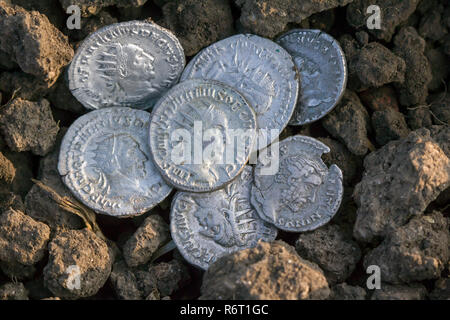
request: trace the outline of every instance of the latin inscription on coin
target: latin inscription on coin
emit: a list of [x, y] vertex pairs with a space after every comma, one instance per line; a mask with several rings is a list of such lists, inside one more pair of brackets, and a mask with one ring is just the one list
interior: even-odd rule
[[298, 75], [291, 56], [281, 47], [273, 42], [255, 35], [248, 35], [240, 34], [225, 39], [215, 43], [203, 50], [190, 61], [182, 75], [181, 80], [193, 78], [210, 79], [221, 81], [235, 88], [247, 98], [256, 112], [258, 127], [258, 149], [265, 147], [278, 136], [271, 135], [270, 130], [277, 129], [280, 133], [286, 126], [293, 113], [297, 100], [299, 88]]
[[296, 110], [290, 122], [291, 125], [301, 125], [313, 122], [323, 117], [335, 107], [340, 100], [344, 92], [347, 81], [347, 68], [344, 54], [338, 42], [331, 36], [319, 30], [295, 29], [283, 35], [276, 41], [291, 54], [300, 73], [300, 78], [301, 88]]
[[63, 181], [75, 196], [87, 206], [98, 212], [114, 216], [129, 216], [143, 213], [149, 210], [168, 196], [172, 189], [162, 178], [151, 159], [148, 141], [150, 114], [144, 111], [123, 107], [116, 107], [93, 111], [80, 117], [71, 125], [62, 141], [59, 158], [58, 169]]
[[158, 102], [153, 110], [150, 128], [150, 146], [154, 162], [168, 182], [179, 189], [186, 191], [199, 192], [211, 191], [221, 187], [235, 178], [240, 172], [248, 161], [256, 136], [256, 118], [253, 110], [242, 95], [232, 88], [216, 81], [195, 79], [182, 82], [174, 87], [162, 98]]
[[140, 109], [146, 109], [152, 106], [158, 98], [177, 82], [185, 65], [184, 51], [176, 37], [171, 33], [155, 24], [138, 21], [131, 21], [111, 25], [103, 28], [90, 35], [79, 48], [68, 70], [69, 87], [75, 97], [88, 109], [97, 109], [105, 107], [130, 107]]
[[270, 164], [270, 158], [265, 159], [259, 158], [255, 171], [255, 178], [251, 194], [251, 202], [261, 218], [281, 229], [293, 232], [309, 231], [319, 227], [330, 221], [339, 208], [343, 193], [342, 172], [335, 164], [327, 168], [320, 156], [331, 151], [327, 146], [313, 138], [298, 135], [287, 138], [279, 143], [279, 171], [274, 175], [264, 175], [260, 173], [264, 167]]
[[274, 227], [260, 219], [250, 204], [250, 189], [253, 178], [251, 166], [246, 166], [240, 175], [223, 189], [209, 193], [193, 193], [179, 192], [174, 197], [171, 210], [171, 231], [172, 237], [181, 253], [187, 261], [201, 268], [206, 269], [221, 256], [256, 246], [258, 240], [270, 242], [276, 238], [277, 232]]

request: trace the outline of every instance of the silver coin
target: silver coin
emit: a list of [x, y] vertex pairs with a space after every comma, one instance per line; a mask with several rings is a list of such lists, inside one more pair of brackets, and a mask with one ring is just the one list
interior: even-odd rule
[[256, 112], [258, 128], [258, 142], [257, 149], [262, 149], [279, 136], [274, 134], [269, 130], [276, 130], [280, 133], [287, 125], [294, 111], [297, 100], [299, 88], [298, 74], [291, 56], [279, 45], [269, 40], [255, 35], [245, 34], [239, 34], [217, 42], [204, 49], [191, 60], [186, 67], [181, 77], [181, 81], [192, 78], [211, 79], [225, 83], [235, 88], [247, 98]]
[[59, 157], [58, 169], [64, 183], [80, 201], [97, 212], [120, 217], [140, 214], [149, 210], [167, 197], [172, 189], [162, 178], [152, 162], [148, 142], [150, 114], [144, 111], [123, 107], [115, 107], [93, 111], [86, 114], [77, 119], [69, 128], [62, 141]]
[[296, 66], [300, 74], [300, 81], [301, 85], [300, 94], [294, 114], [289, 124], [292, 125], [304, 125], [315, 121], [323, 117], [335, 107], [342, 97], [347, 84], [347, 67], [344, 53], [337, 41], [331, 36], [319, 30], [295, 29], [279, 37], [276, 41], [292, 55]]
[[169, 31], [153, 23], [138, 21], [131, 21], [109, 25], [100, 29], [87, 37], [77, 51], [68, 69], [68, 76], [69, 88], [74, 96], [88, 109], [97, 109], [105, 107], [130, 107], [140, 109], [146, 109], [152, 106], [160, 96], [177, 83], [185, 65], [185, 59], [184, 52], [178, 39]]
[[273, 224], [280, 229], [293, 232], [299, 232], [313, 230], [327, 223], [336, 213], [340, 205], [343, 193], [342, 172], [336, 165], [331, 165], [329, 169], [321, 159], [321, 155], [330, 151], [328, 147], [315, 139], [304, 136], [296, 135], [279, 142], [279, 166], [276, 174], [263, 174], [265, 167], [273, 165], [274, 158], [267, 154], [259, 158], [255, 170], [255, 176], [251, 194], [251, 202], [262, 219]]
[[218, 189], [232, 180], [239, 174], [248, 161], [256, 136], [256, 122], [255, 113], [243, 96], [232, 88], [216, 81], [195, 79], [182, 82], [174, 87], [155, 105], [150, 126], [150, 147], [155, 164], [160, 170], [164, 178], [175, 187], [184, 191], [199, 192], [212, 191]]
[[172, 201], [170, 226], [172, 237], [180, 252], [188, 262], [201, 268], [206, 269], [221, 256], [256, 246], [258, 240], [269, 242], [274, 240], [277, 235], [277, 229], [261, 220], [250, 204], [250, 189], [253, 178], [252, 167], [246, 166], [240, 175], [223, 189], [209, 193], [196, 193], [178, 192]]

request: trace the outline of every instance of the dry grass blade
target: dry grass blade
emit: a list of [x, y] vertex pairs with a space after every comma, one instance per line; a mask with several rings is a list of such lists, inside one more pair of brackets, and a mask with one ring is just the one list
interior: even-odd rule
[[171, 240], [157, 250], [153, 255], [150, 261], [150, 263], [152, 263], [157, 259], [167, 253], [175, 249], [176, 247], [176, 246], [173, 240]]
[[54, 190], [50, 187], [45, 184], [41, 181], [32, 179], [33, 182], [50, 196], [52, 200], [56, 202], [60, 208], [81, 218], [88, 229], [89, 229], [104, 240], [106, 239], [101, 230], [96, 222], [96, 217], [95, 212], [85, 206], [81, 203], [73, 199], [71, 199], [65, 196], [61, 196]]

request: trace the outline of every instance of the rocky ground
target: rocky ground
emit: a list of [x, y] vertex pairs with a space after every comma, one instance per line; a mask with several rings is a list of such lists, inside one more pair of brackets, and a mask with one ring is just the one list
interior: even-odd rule
[[[446, 0], [134, 0], [0, 0], [0, 299], [233, 299], [450, 299], [449, 262], [450, 164], [450, 3]], [[339, 212], [329, 224], [312, 232], [300, 234], [280, 233], [277, 241], [221, 258], [206, 273], [187, 265], [176, 249], [153, 259], [159, 248], [170, 240], [168, 215], [171, 197], [145, 215], [124, 220], [103, 216], [81, 216], [63, 204], [73, 199], [60, 180], [56, 168], [60, 140], [68, 126], [86, 110], [71, 96], [65, 84], [63, 74], [77, 47], [86, 36], [104, 25], [134, 19], [150, 19], [172, 30], [179, 38], [189, 59], [205, 46], [235, 33], [246, 32], [254, 33], [271, 39], [292, 28], [320, 28], [339, 40], [346, 54], [349, 72], [348, 88], [342, 101], [330, 114], [320, 121], [304, 127], [288, 127], [282, 135], [305, 134], [318, 138], [333, 150], [323, 158], [329, 164], [336, 163], [344, 172], [345, 196]], [[65, 9], [71, 4], [78, 4], [82, 10], [81, 30], [67, 30]], [[365, 8], [376, 3], [382, 10], [381, 30], [367, 30]], [[378, 265], [381, 271], [381, 290], [367, 289], [367, 267]], [[81, 286], [73, 291], [70, 268], [78, 265]]]

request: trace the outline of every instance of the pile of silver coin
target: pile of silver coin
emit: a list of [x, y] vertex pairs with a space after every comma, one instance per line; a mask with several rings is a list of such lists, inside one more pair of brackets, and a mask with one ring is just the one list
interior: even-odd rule
[[342, 97], [347, 81], [346, 61], [340, 46], [331, 36], [318, 30], [293, 30], [272, 41], [255, 35], [238, 34], [214, 43], [197, 54], [187, 65], [182, 46], [171, 32], [153, 23], [131, 21], [107, 26], [90, 35], [79, 48], [67, 72], [68, 85], [73, 95], [90, 111], [76, 120], [67, 131], [61, 145], [58, 168], [63, 181], [77, 199], [98, 213], [119, 217], [129, 217], [145, 213], [160, 203], [176, 189], [171, 206], [170, 225], [173, 242], [188, 262], [203, 269], [223, 255], [255, 246], [259, 240], [274, 241], [278, 229], [291, 232], [301, 232], [315, 229], [330, 221], [339, 208], [343, 193], [342, 172], [336, 165], [327, 167], [320, 157], [331, 150], [315, 138], [298, 135], [277, 141], [281, 131], [288, 125], [304, 125], [318, 120], [332, 110]]

